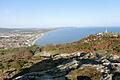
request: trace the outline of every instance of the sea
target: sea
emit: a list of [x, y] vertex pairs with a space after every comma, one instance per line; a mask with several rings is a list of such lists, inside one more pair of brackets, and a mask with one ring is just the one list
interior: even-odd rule
[[55, 45], [58, 44], [62, 44], [74, 42], [86, 37], [92, 34], [94, 34], [107, 31], [108, 32], [120, 32], [120, 27], [81, 27], [83, 28], [75, 27], [61, 27], [63, 28], [58, 28], [56, 29], [45, 33], [43, 37], [39, 38], [35, 43], [36, 45], [43, 46], [51, 44]]

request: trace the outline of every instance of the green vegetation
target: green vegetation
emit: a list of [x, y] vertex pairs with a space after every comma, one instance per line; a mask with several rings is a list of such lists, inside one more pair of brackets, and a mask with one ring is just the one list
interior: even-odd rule
[[100, 72], [95, 69], [91, 67], [86, 67], [82, 69], [77, 69], [69, 73], [67, 76], [70, 80], [77, 80], [77, 76], [87, 76], [91, 78], [91, 80], [100, 80], [101, 74], [102, 76], [101, 72]]
[[114, 47], [113, 50], [118, 51], [116, 52], [120, 52], [120, 45], [118, 45]]
[[[0, 72], [3, 72], [1, 73], [0, 74], [3, 74], [4, 71], [6, 75], [6, 76], [12, 72], [12, 71], [16, 71], [15, 72], [14, 74], [19, 72], [23, 69], [31, 66], [38, 61], [36, 61], [36, 57], [34, 57], [34, 54], [37, 52], [39, 52], [39, 47], [35, 45], [28, 47], [13, 48], [11, 49], [0, 49]], [[37, 60], [41, 60], [42, 59], [37, 57]]]
[[34, 55], [39, 49], [40, 48], [36, 45], [34, 45], [29, 47], [28, 46], [28, 50]]
[[4, 67], [2, 63], [0, 63], [0, 69], [3, 69]]

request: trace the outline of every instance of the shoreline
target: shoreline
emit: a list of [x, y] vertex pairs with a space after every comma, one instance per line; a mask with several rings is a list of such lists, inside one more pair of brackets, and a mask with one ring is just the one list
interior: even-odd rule
[[31, 46], [34, 45], [37, 40], [43, 37], [45, 33], [41, 33], [35, 37], [38, 37], [36, 38], [32, 41]]

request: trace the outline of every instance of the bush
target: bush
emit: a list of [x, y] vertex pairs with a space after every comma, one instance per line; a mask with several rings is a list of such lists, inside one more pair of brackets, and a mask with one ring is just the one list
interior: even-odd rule
[[19, 60], [18, 62], [22, 68], [24, 65], [25, 64], [29, 62], [25, 60], [24, 60]]
[[13, 68], [18, 69], [18, 70], [22, 68], [22, 67], [18, 61], [14, 62], [13, 62], [11, 66]]
[[118, 52], [120, 52], [120, 46], [118, 46], [112, 49]]
[[4, 69], [9, 69], [10, 65], [11, 67], [10, 63], [6, 62], [3, 63]]
[[0, 63], [0, 69], [3, 69], [4, 67], [2, 63]]
[[35, 52], [40, 48], [38, 46], [34, 45], [29, 47], [28, 48], [29, 50], [34, 56]]

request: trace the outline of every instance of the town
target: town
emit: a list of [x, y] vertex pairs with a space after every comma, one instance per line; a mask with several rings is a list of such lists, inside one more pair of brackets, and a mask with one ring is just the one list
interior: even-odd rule
[[47, 30], [42, 30], [44, 29], [38, 30], [32, 30], [31, 28], [31, 31], [23, 31], [25, 30], [21, 31], [17, 31], [17, 30], [12, 31], [8, 31], [0, 32], [0, 49], [17, 48], [20, 47], [25, 47], [30, 46], [35, 44], [36, 40], [43, 36], [44, 32], [49, 31]]

